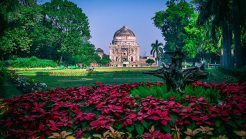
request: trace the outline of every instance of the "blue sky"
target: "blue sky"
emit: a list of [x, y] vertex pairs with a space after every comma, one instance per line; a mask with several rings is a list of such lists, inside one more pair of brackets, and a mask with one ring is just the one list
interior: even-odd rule
[[125, 25], [135, 33], [138, 42], [140, 46], [140, 54], [142, 55], [147, 54], [145, 55], [150, 55], [151, 45], [157, 39], [164, 44], [164, 40], [161, 34], [161, 31], [155, 27], [151, 18], [154, 16], [155, 12], [166, 9], [166, 0], [69, 0], [76, 4], [82, 9], [89, 19], [90, 28], [92, 39], [91, 37], [90, 42], [94, 44], [98, 48], [102, 48], [107, 55], [109, 50], [109, 45], [113, 38], [114, 33], [123, 26]]

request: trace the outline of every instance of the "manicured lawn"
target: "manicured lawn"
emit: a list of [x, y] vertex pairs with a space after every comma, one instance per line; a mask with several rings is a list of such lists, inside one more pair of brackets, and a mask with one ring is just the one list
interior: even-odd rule
[[[47, 84], [49, 88], [77, 86], [92, 86], [95, 82], [99, 81], [105, 84], [122, 84], [126, 83], [145, 82], [151, 82], [162, 81], [161, 79], [150, 75], [143, 74], [144, 71], [153, 70], [157, 69], [155, 68], [95, 68], [94, 72], [89, 73], [86, 69], [68, 69], [46, 68], [12, 68], [9, 70], [14, 70], [16, 71], [18, 75], [26, 76], [36, 80], [39, 81], [43, 82]], [[207, 82], [215, 82], [217, 83], [226, 81], [227, 82], [236, 82], [237, 80], [231, 76], [227, 75], [225, 75], [218, 70], [214, 69], [210, 69], [209, 71], [208, 69], [209, 74], [208, 79], [202, 81]]]
[[29, 77], [36, 80], [46, 83], [50, 88], [60, 87], [79, 86], [85, 86], [83, 85], [89, 86], [93, 85], [95, 82], [99, 81], [105, 84], [122, 84], [126, 83], [143, 82], [153, 82], [160, 81], [162, 80], [158, 78], [150, 75], [143, 74], [144, 71], [157, 69], [155, 68], [97, 68], [92, 72], [87, 72], [86, 69], [44, 69], [46, 68], [38, 69], [26, 69], [23, 68], [19, 69], [10, 69], [12, 70], [16, 70], [17, 74]]
[[[84, 69], [68, 69], [46, 68], [9, 68], [9, 70], [15, 70], [18, 75], [25, 76], [35, 80], [46, 83], [48, 86], [48, 88], [67, 87], [87, 86], [91, 86], [95, 84], [95, 82], [101, 82], [104, 84], [120, 84], [140, 82], [153, 82], [162, 81], [161, 79], [150, 75], [143, 74], [144, 71], [153, 70], [157, 68], [95, 68], [94, 72], [89, 72]], [[206, 71], [210, 72], [209, 73], [208, 79], [202, 81], [205, 82], [213, 82], [217, 83], [224, 82], [237, 82], [237, 79], [231, 76], [223, 74], [223, 73], [216, 69], [210, 69]], [[16, 89], [16, 87], [8, 80], [2, 88], [1, 98], [12, 98], [10, 97], [21, 95], [22, 93]]]

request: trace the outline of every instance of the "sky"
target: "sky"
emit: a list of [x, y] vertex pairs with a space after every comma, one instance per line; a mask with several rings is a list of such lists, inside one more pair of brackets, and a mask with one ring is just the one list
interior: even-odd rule
[[164, 39], [161, 34], [161, 31], [154, 26], [152, 18], [155, 14], [155, 12], [166, 9], [166, 0], [69, 0], [78, 5], [88, 17], [90, 26], [91, 36], [90, 42], [96, 46], [96, 48], [102, 48], [106, 54], [109, 54], [109, 46], [112, 41], [114, 33], [119, 29], [124, 26], [126, 26], [133, 31], [136, 36], [138, 43], [140, 47], [140, 56], [150, 55], [151, 43], [154, 43], [156, 39], [160, 42], [164, 43]]

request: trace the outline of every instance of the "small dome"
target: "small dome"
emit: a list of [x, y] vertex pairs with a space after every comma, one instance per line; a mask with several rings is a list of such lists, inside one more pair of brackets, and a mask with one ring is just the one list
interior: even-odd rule
[[100, 52], [104, 53], [104, 51], [100, 48], [98, 48], [97, 47], [96, 52]]
[[114, 37], [114, 38], [117, 37], [126, 36], [130, 36], [135, 37], [135, 34], [132, 32], [134, 31], [132, 31], [125, 26], [122, 27], [122, 28], [115, 32]]

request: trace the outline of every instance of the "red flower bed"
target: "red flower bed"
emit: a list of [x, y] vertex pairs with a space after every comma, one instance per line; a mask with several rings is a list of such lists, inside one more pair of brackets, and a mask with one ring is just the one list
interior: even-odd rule
[[[8, 138], [25, 138], [36, 137], [45, 138], [52, 135], [53, 132], [68, 131], [73, 133], [73, 135], [78, 137], [87, 136], [97, 133], [102, 133], [111, 127], [123, 132], [131, 132], [133, 137], [140, 136], [147, 138], [154, 136], [171, 136], [172, 127], [184, 131], [188, 128], [192, 129], [196, 127], [203, 126], [213, 127], [215, 130], [213, 136], [226, 135], [230, 137], [235, 137], [234, 130], [246, 130], [246, 85], [236, 83], [228, 84], [224, 83], [218, 84], [210, 84], [199, 82], [195, 82], [193, 87], [202, 86], [206, 88], [215, 88], [220, 91], [223, 97], [219, 104], [213, 106], [206, 101], [203, 97], [198, 98], [191, 96], [185, 96], [181, 102], [175, 102], [172, 96], [169, 100], [156, 99], [151, 96], [139, 100], [128, 95], [129, 91], [134, 88], [144, 84], [142, 83], [115, 85], [103, 85], [99, 83], [92, 87], [88, 87], [84, 86], [80, 87], [60, 88], [44, 92], [38, 92], [25, 95], [4, 100], [4, 103], [7, 105], [8, 109], [0, 120], [3, 129], [7, 131], [5, 135]], [[147, 86], [162, 85], [162, 83], [147, 83]], [[149, 128], [154, 125], [157, 130], [149, 133]], [[189, 103], [186, 105], [182, 102]]]

